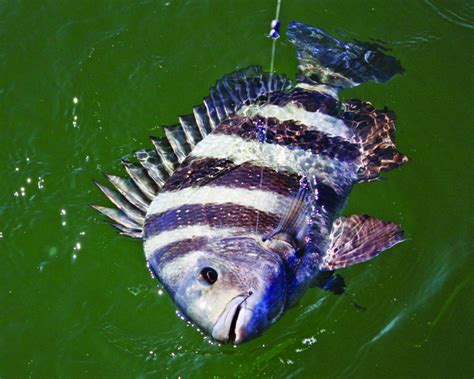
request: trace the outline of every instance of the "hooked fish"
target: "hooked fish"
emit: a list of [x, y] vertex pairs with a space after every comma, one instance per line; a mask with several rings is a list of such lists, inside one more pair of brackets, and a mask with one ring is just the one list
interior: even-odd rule
[[258, 336], [299, 300], [308, 287], [317, 286], [340, 293], [345, 285], [333, 271], [371, 259], [404, 239], [400, 225], [363, 215], [339, 216], [354, 184], [377, 179], [380, 174], [406, 162], [409, 158], [397, 151], [394, 143], [395, 117], [392, 111], [375, 109], [371, 103], [358, 100], [339, 101], [338, 92], [371, 80], [382, 83], [403, 70], [397, 59], [384, 53], [379, 46], [373, 44], [344, 42], [331, 36], [321, 29], [292, 21], [288, 26], [287, 39], [297, 47], [298, 71], [295, 86], [285, 75], [264, 72], [260, 66], [252, 66], [227, 75], [216, 83], [201, 105], [194, 107], [191, 115], [179, 117], [179, 125], [164, 127], [165, 138], [150, 137], [155, 149], [136, 151], [135, 156], [139, 164], [122, 160], [128, 178], [106, 175], [116, 191], [96, 182], [99, 188], [116, 208], [92, 206], [113, 221], [113, 225], [124, 235], [143, 240], [147, 265], [152, 274], [165, 288], [182, 314], [218, 341], [239, 344]]

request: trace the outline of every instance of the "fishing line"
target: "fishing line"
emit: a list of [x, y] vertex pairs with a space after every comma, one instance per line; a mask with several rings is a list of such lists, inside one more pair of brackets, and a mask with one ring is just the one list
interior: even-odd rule
[[[280, 11], [281, 7], [281, 0], [277, 0], [275, 16], [271, 23], [271, 28], [270, 32], [268, 36], [272, 39], [272, 44], [270, 64], [270, 83], [272, 82], [274, 73], [274, 65], [276, 49], [276, 40], [280, 37], [279, 30], [280, 25], [279, 18]], [[268, 121], [266, 118], [263, 133], [262, 144], [264, 144], [266, 139], [267, 129], [268, 125]], [[260, 171], [260, 179], [259, 188], [261, 191], [263, 184], [263, 164]], [[259, 223], [259, 217], [260, 211], [257, 210], [256, 224], [255, 231], [257, 234]], [[271, 100], [270, 99], [270, 92], [269, 90], [267, 101]]]
[[271, 54], [270, 73], [271, 77], [273, 76], [274, 70], [274, 62], [276, 47], [276, 41], [279, 37], [279, 17], [281, 5], [281, 0], [277, 0], [277, 3], [275, 17], [271, 24], [271, 30], [269, 35], [272, 39], [272, 50]]

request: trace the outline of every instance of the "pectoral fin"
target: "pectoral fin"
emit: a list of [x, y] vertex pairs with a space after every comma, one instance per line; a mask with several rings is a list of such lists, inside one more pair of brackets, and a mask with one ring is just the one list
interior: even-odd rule
[[309, 205], [307, 200], [309, 192], [310, 192], [308, 187], [302, 187], [295, 196], [288, 208], [287, 212], [273, 232], [266, 236], [265, 235], [265, 240], [273, 238], [279, 234], [289, 235], [296, 241], [301, 233], [305, 228], [305, 216], [308, 212]]
[[308, 224], [305, 218], [309, 211], [309, 207], [308, 196], [310, 191], [308, 186], [302, 186], [290, 204], [286, 213], [282, 218], [276, 228], [270, 233], [263, 237], [263, 241], [266, 247], [279, 255], [285, 261], [287, 266], [292, 270], [296, 269], [300, 258], [303, 252], [304, 242], [304, 236], [307, 232]]
[[404, 240], [404, 235], [400, 225], [372, 218], [366, 215], [354, 215], [349, 217], [340, 217], [334, 221], [332, 230], [330, 236], [330, 246], [320, 265], [320, 270], [333, 270], [346, 267], [369, 260], [373, 258], [383, 251], [388, 249]]

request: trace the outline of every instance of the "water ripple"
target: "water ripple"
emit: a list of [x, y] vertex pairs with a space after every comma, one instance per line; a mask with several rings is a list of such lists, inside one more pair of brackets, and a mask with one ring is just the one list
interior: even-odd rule
[[[425, 3], [438, 15], [449, 22], [466, 28], [473, 29], [474, 27], [474, 4], [467, 2], [464, 5], [464, 9], [460, 9], [457, 13], [452, 10], [445, 7], [443, 8], [435, 5], [429, 0], [425, 0]], [[462, 12], [463, 16], [458, 13]]]

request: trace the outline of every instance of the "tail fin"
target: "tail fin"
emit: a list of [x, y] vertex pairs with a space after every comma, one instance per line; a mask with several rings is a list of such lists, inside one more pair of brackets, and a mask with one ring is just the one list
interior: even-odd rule
[[331, 36], [321, 29], [293, 21], [289, 24], [287, 34], [289, 41], [297, 47], [298, 66], [300, 73], [298, 81], [313, 84], [324, 84], [342, 88], [352, 87], [371, 80], [381, 83], [388, 81], [395, 74], [404, 72], [398, 59], [383, 53], [379, 45], [367, 43], [357, 43], [345, 42]]

